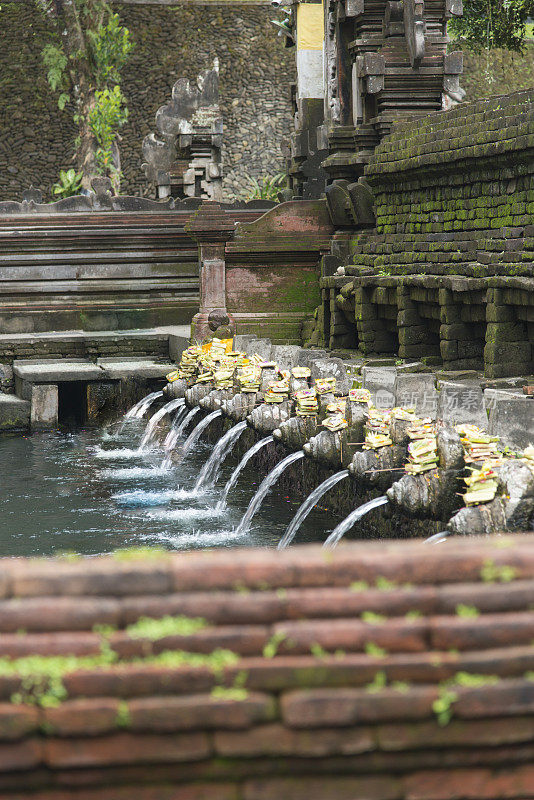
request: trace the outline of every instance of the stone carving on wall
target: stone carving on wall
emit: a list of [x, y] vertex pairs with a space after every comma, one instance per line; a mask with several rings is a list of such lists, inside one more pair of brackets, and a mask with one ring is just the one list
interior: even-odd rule
[[156, 125], [158, 132], [145, 136], [142, 147], [144, 162], [142, 166], [148, 181], [156, 187], [158, 198], [174, 197], [179, 198], [194, 197], [217, 201], [222, 198], [222, 174], [221, 155], [223, 122], [219, 107], [219, 88], [218, 61], [215, 60], [213, 68], [202, 73], [193, 86], [188, 79], [181, 78], [173, 85], [171, 102], [159, 108], [156, 114]]

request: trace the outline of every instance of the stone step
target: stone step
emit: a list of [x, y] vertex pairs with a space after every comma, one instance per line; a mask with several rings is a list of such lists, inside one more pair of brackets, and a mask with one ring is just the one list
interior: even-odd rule
[[28, 429], [30, 422], [30, 402], [10, 394], [0, 393], [0, 432], [14, 430]]
[[16, 360], [39, 359], [81, 359], [94, 360], [108, 358], [165, 360], [169, 358], [177, 360], [184, 348], [188, 346], [190, 331], [190, 325], [180, 325], [154, 328], [113, 331], [90, 331], [78, 330], [36, 333], [0, 334], [0, 363], [10, 364]]

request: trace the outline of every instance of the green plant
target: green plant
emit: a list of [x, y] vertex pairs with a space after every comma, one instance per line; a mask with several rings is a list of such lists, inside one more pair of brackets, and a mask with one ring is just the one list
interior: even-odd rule
[[111, 83], [118, 84], [120, 80], [120, 72], [126, 63], [133, 48], [133, 44], [130, 39], [129, 30], [120, 24], [119, 15], [110, 11], [106, 22], [99, 25], [96, 29], [87, 31], [87, 37], [91, 47], [93, 60], [95, 67], [95, 77], [98, 88]]
[[435, 714], [439, 725], [444, 726], [450, 722], [453, 714], [453, 705], [458, 699], [458, 693], [455, 689], [459, 687], [472, 688], [479, 688], [489, 685], [494, 685], [500, 680], [498, 676], [463, 672], [457, 673], [450, 679], [440, 684], [438, 697], [434, 702], [432, 707]]
[[113, 11], [107, 0], [35, 0], [37, 6], [46, 18], [49, 40], [43, 48], [41, 54], [48, 84], [53, 92], [58, 94], [58, 107], [63, 111], [69, 102], [72, 106], [73, 119], [78, 128], [74, 143], [76, 170], [81, 173], [84, 188], [90, 189], [92, 177], [99, 174], [110, 176], [117, 191], [119, 182], [118, 132], [127, 117], [127, 109], [119, 87], [121, 71], [128, 59], [133, 47], [128, 29], [121, 25], [119, 15]]
[[79, 194], [82, 186], [82, 172], [77, 172], [73, 168], [66, 170], [60, 170], [59, 177], [59, 181], [52, 185], [52, 193], [56, 198], [61, 199]]
[[376, 693], [380, 691], [386, 687], [387, 683], [387, 677], [385, 671], [381, 670], [375, 674], [373, 681], [367, 684], [365, 688], [367, 692], [372, 693]]
[[112, 148], [116, 138], [117, 132], [125, 123], [128, 118], [128, 111], [125, 105], [125, 101], [119, 85], [115, 85], [112, 89], [107, 88], [95, 91], [95, 102], [88, 115], [88, 125], [95, 138], [98, 145], [96, 152], [96, 160], [99, 172], [104, 175], [115, 173]]
[[330, 654], [323, 647], [317, 643], [313, 643], [310, 648], [310, 651], [314, 657], [321, 659], [328, 658]]
[[287, 639], [287, 636], [284, 632], [280, 631], [274, 633], [266, 644], [263, 649], [263, 658], [273, 658], [276, 654], [281, 643]]
[[438, 724], [441, 726], [446, 726], [450, 721], [452, 717], [452, 707], [458, 698], [458, 694], [448, 686], [440, 686], [438, 698], [432, 703], [432, 708], [437, 718]]
[[126, 728], [130, 727], [131, 723], [131, 719], [129, 707], [127, 701], [121, 700], [118, 705], [116, 720], [117, 727], [122, 728]]
[[456, 607], [456, 615], [463, 618], [476, 618], [481, 614], [476, 607], [463, 604], [458, 604]]
[[527, 31], [527, 20], [534, 12], [534, 0], [465, 0], [462, 17], [453, 18], [450, 23], [450, 31], [454, 38], [458, 39], [474, 50], [501, 48], [517, 52], [522, 52]]
[[260, 199], [273, 201], [277, 201], [279, 194], [287, 180], [287, 176], [283, 173], [278, 173], [273, 176], [266, 176], [258, 180], [250, 175], [246, 179], [249, 185], [245, 199], [248, 200]]
[[142, 547], [133, 547], [117, 549], [112, 552], [112, 556], [117, 560], [122, 561], [169, 558], [169, 550], [159, 547], [140, 546]]
[[422, 618], [423, 615], [422, 612], [416, 609], [415, 609], [408, 611], [405, 615], [405, 619], [408, 620], [416, 620]]
[[361, 616], [362, 621], [369, 624], [374, 624], [378, 625], [383, 624], [388, 618], [384, 615], [370, 611], [364, 611]]
[[517, 575], [517, 569], [510, 565], [496, 565], [492, 559], [487, 559], [483, 564], [480, 573], [482, 580], [487, 583], [493, 583], [497, 582], [506, 583], [513, 581]]
[[355, 581], [350, 584], [349, 589], [355, 592], [365, 591], [369, 589], [369, 585], [366, 581], [360, 580], [359, 581]]
[[389, 591], [393, 590], [397, 588], [397, 584], [393, 581], [390, 580], [383, 576], [378, 576], [375, 582], [376, 588], [382, 591]]
[[191, 618], [183, 616], [172, 616], [168, 615], [158, 619], [156, 618], [141, 617], [134, 623], [126, 627], [126, 633], [132, 638], [142, 638], [154, 641], [170, 636], [189, 636], [207, 627], [208, 624], [204, 618]]
[[366, 642], [364, 649], [367, 655], [379, 658], [384, 658], [387, 654], [387, 650], [381, 647], [373, 642]]

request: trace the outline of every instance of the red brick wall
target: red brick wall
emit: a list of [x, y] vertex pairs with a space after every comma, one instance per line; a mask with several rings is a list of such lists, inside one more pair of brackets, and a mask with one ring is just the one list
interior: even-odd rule
[[[108, 557], [78, 560], [0, 560], [0, 800], [353, 800], [489, 800], [534, 798], [534, 538], [522, 536], [427, 545], [409, 542], [350, 543], [328, 553], [312, 545], [281, 553], [255, 550], [178, 554], [140, 559]], [[87, 659], [61, 667], [62, 702], [47, 708], [50, 693], [18, 673], [39, 668], [9, 661], [30, 655], [57, 656], [63, 653]], [[158, 618], [168, 615], [204, 619], [181, 630], [138, 638], [128, 627], [144, 616]], [[210, 660], [216, 647], [233, 651], [233, 661], [218, 671]], [[438, 724], [435, 701], [440, 698], [450, 713], [448, 724]], [[185, 655], [180, 666], [175, 662], [177, 650], [196, 655]], [[159, 656], [173, 650], [173, 663]]]

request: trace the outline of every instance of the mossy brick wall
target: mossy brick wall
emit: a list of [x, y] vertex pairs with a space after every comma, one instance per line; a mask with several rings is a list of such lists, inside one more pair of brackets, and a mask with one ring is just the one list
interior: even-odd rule
[[417, 124], [397, 124], [391, 135], [377, 147], [365, 173], [375, 197], [376, 228], [346, 235], [345, 242], [347, 285], [335, 286], [326, 274], [322, 280], [324, 316], [322, 339], [331, 346], [357, 347], [364, 353], [393, 354], [406, 359], [422, 358], [450, 369], [483, 369], [489, 378], [531, 374], [534, 366], [534, 130], [534, 92], [530, 90], [468, 103], [420, 120]]
[[[156, 109], [169, 100], [173, 83], [182, 76], [193, 80], [218, 57], [220, 62], [221, 107], [224, 118], [225, 132], [223, 153], [226, 194], [229, 198], [244, 191], [247, 176], [273, 175], [284, 168], [280, 142], [289, 135], [291, 120], [290, 85], [294, 78], [294, 56], [291, 50], [284, 49], [269, 21], [273, 14], [269, 4], [225, 2], [207, 4], [134, 4], [118, 0], [113, 6], [131, 32], [136, 47], [124, 71], [123, 89], [128, 101], [130, 119], [123, 129], [121, 149], [124, 193], [147, 194], [148, 188], [141, 167], [142, 160], [141, 147], [144, 136], [154, 130]], [[56, 98], [49, 90], [41, 60], [41, 51], [50, 38], [50, 31], [34, 0], [6, 0], [2, 2], [0, 38], [0, 199], [18, 199], [22, 191], [32, 183], [47, 195], [60, 170], [71, 165], [72, 145], [76, 132], [72, 120], [72, 109], [58, 111]]]
[[461, 538], [452, 547], [430, 548], [421, 542], [365, 541], [349, 543], [328, 555], [318, 546], [295, 547], [283, 552], [249, 549], [181, 554], [155, 550], [123, 551], [104, 558], [0, 559], [0, 800], [303, 800], [356, 800], [442, 800], [446, 798], [531, 798], [534, 778], [534, 658], [531, 608], [534, 574], [532, 535], [508, 537]]
[[534, 167], [532, 163], [534, 148], [534, 92], [528, 91], [506, 96], [477, 101], [425, 118], [416, 126], [398, 126], [390, 137], [377, 148], [365, 173], [375, 195], [376, 215], [376, 234], [359, 238], [354, 263], [369, 265], [391, 274], [448, 274], [453, 273], [474, 276], [501, 275], [534, 276]]

